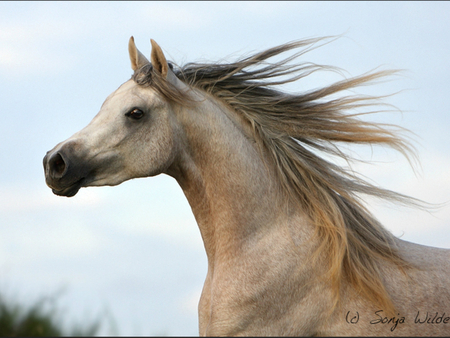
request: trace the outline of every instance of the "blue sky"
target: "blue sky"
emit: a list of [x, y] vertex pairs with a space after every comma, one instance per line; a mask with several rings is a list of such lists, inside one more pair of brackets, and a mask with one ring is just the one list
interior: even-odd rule
[[[302, 60], [341, 67], [347, 71], [346, 76], [355, 76], [379, 67], [404, 69], [403, 75], [357, 91], [375, 95], [400, 92], [387, 100], [404, 112], [373, 116], [377, 121], [402, 125], [415, 133], [422, 166], [416, 176], [403, 158], [390, 150], [354, 148], [364, 159], [373, 160], [376, 164], [354, 166], [357, 170], [381, 186], [435, 203], [450, 201], [450, 148], [448, 140], [450, 125], [450, 66], [447, 59], [450, 54], [449, 24], [450, 2], [247, 2], [0, 2], [0, 96], [2, 120], [0, 130], [0, 289], [26, 302], [62, 290], [59, 300], [67, 316], [79, 321], [108, 313], [116, 320], [117, 333], [125, 335], [197, 335], [197, 303], [206, 273], [206, 257], [198, 229], [187, 202], [175, 180], [166, 176], [128, 181], [119, 186], [83, 189], [72, 199], [56, 197], [45, 184], [41, 159], [48, 150], [86, 125], [98, 111], [105, 98], [131, 75], [127, 46], [129, 37], [133, 35], [140, 50], [148, 56], [150, 52], [150, 38], [156, 40], [169, 58], [179, 64], [191, 61], [230, 59], [297, 39], [342, 34], [340, 39], [305, 55]], [[369, 207], [388, 229], [405, 239], [422, 244], [450, 248], [450, 204], [444, 205], [432, 214], [367, 200]], [[322, 75], [287, 89], [297, 91], [308, 90], [341, 78], [335, 75]], [[103, 333], [112, 333], [112, 323], [105, 325]]]

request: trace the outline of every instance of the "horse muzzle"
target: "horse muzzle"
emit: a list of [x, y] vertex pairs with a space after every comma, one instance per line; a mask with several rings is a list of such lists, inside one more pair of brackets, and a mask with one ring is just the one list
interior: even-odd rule
[[43, 161], [46, 183], [52, 190], [54, 194], [61, 196], [73, 197], [83, 185], [89, 172], [89, 170], [74, 150], [80, 148], [75, 141], [70, 141], [57, 146], [46, 154]]

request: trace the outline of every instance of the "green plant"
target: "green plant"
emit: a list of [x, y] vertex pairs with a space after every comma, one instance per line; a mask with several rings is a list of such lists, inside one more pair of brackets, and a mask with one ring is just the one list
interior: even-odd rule
[[40, 299], [30, 306], [21, 305], [0, 295], [0, 337], [29, 337], [60, 336], [93, 336], [99, 331], [100, 325], [100, 319], [91, 323], [75, 326], [69, 331], [63, 327], [62, 323], [54, 297], [48, 297]]

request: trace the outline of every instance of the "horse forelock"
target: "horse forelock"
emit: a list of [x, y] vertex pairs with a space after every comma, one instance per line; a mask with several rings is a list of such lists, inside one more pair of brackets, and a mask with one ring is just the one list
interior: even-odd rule
[[[195, 104], [195, 100], [188, 94], [190, 93], [183, 90], [166, 80], [159, 72], [155, 71], [151, 63], [148, 63], [141, 67], [136, 70], [135, 71], [132, 76], [131, 79], [139, 85], [145, 87], [150, 87], [155, 90], [159, 93], [166, 99], [173, 102], [186, 106], [190, 105]], [[175, 70], [173, 64], [169, 62], [168, 64], [171, 71]]]
[[[271, 157], [267, 161], [276, 167], [280, 183], [289, 198], [295, 200], [316, 226], [320, 245], [316, 252], [317, 257], [325, 255], [330, 263], [328, 277], [336, 291], [336, 300], [338, 300], [342, 278], [346, 278], [357, 290], [386, 311], [394, 311], [394, 307], [383, 285], [379, 270], [379, 260], [386, 260], [404, 268], [410, 268], [411, 264], [404, 260], [396, 250], [394, 238], [365, 208], [359, 194], [365, 194], [409, 205], [422, 206], [421, 202], [410, 197], [377, 187], [365, 181], [355, 174], [322, 158], [320, 152], [331, 154], [350, 162], [352, 158], [340, 150], [336, 143], [382, 144], [398, 150], [410, 160], [415, 156], [414, 149], [399, 133], [403, 128], [360, 120], [361, 114], [348, 114], [349, 110], [373, 106], [380, 98], [354, 95], [335, 98], [330, 97], [341, 92], [395, 73], [394, 71], [381, 71], [343, 80], [325, 87], [301, 94], [290, 94], [277, 90], [276, 86], [299, 80], [317, 71], [335, 69], [310, 63], [290, 64], [294, 59], [304, 54], [323, 39], [318, 38], [293, 42], [269, 49], [231, 63], [189, 63], [173, 70], [176, 76], [188, 86], [202, 90], [223, 101], [249, 121], [254, 129], [254, 137], [263, 143]], [[140, 85], [153, 87], [168, 99], [184, 105], [189, 101], [188, 95], [178, 90], [159, 77], [149, 64], [134, 72], [132, 79]], [[298, 52], [278, 62], [270, 63], [265, 60], [296, 48], [303, 48]]]
[[152, 77], [153, 71], [153, 67], [151, 63], [148, 63], [143, 66], [137, 69], [132, 76], [132, 79], [138, 84], [142, 86], [151, 86], [153, 81], [153, 75]]

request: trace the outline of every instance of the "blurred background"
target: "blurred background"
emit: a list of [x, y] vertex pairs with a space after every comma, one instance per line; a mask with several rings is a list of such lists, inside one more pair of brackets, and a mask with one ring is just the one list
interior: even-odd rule
[[[69, 334], [75, 325], [81, 333], [103, 335], [198, 335], [197, 306], [206, 272], [206, 257], [198, 228], [185, 197], [174, 179], [166, 176], [128, 181], [119, 186], [83, 189], [73, 198], [56, 197], [45, 184], [41, 160], [46, 152], [89, 123], [107, 96], [132, 75], [127, 47], [131, 34], [142, 52], [149, 57], [151, 37], [159, 43], [168, 58], [179, 64], [195, 61], [233, 60], [244, 55], [297, 39], [340, 34], [339, 39], [303, 56], [301, 60], [342, 67], [345, 76], [356, 76], [374, 69], [404, 69], [403, 75], [356, 91], [373, 95], [399, 93], [385, 100], [403, 111], [369, 117], [376, 121], [398, 124], [414, 132], [421, 164], [415, 173], [401, 156], [387, 149], [352, 148], [362, 159], [374, 161], [371, 165], [358, 164], [353, 168], [381, 186], [434, 203], [447, 203], [450, 199], [450, 149], [448, 138], [450, 123], [450, 68], [448, 60], [450, 53], [450, 2], [180, 2], [0, 2], [0, 300], [10, 308], [21, 307], [23, 314], [34, 308], [54, 317], [62, 333]], [[369, 207], [389, 230], [404, 239], [426, 245], [450, 248], [450, 204], [444, 204], [432, 214], [368, 200]], [[301, 92], [329, 84], [343, 78], [336, 74], [321, 74], [291, 85], [286, 90]]]

